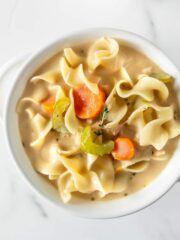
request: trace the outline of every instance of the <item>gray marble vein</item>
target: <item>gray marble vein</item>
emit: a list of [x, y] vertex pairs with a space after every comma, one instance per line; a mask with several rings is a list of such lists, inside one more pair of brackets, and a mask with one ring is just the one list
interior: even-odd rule
[[14, 0], [14, 1], [11, 7], [9, 15], [8, 23], [8, 27], [11, 28], [13, 23], [14, 16], [18, 5], [18, 0]]
[[148, 0], [144, 0], [143, 2], [143, 6], [144, 12], [146, 16], [146, 18], [148, 23], [152, 38], [152, 41], [155, 43], [157, 43], [157, 36], [156, 27], [153, 17], [152, 13], [148, 4]]
[[48, 215], [45, 210], [41, 203], [37, 200], [36, 196], [32, 195], [31, 198], [33, 203], [36, 207], [38, 210], [40, 214], [43, 218], [48, 218]]

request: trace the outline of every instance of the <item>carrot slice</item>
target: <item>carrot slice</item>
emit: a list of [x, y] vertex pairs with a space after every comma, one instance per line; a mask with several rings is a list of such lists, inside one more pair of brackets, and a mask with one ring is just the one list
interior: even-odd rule
[[53, 112], [53, 110], [55, 102], [56, 95], [54, 94], [44, 100], [42, 101], [41, 105], [44, 111], [50, 114], [54, 113]]
[[114, 144], [114, 148], [112, 152], [112, 154], [114, 158], [114, 159], [119, 160], [129, 160], [134, 156], [135, 152], [135, 148], [133, 143], [129, 138], [123, 137], [119, 137], [115, 140]]
[[99, 87], [99, 92], [97, 95], [95, 94], [91, 91], [84, 85], [80, 85], [79, 87], [73, 90], [73, 94], [75, 107], [75, 111], [77, 116], [82, 119], [88, 119], [97, 117], [102, 110], [104, 105], [105, 99], [105, 92], [100, 88]]

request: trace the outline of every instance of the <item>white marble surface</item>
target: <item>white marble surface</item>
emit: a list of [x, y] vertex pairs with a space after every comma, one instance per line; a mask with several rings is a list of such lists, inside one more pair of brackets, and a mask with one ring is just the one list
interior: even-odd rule
[[[32, 51], [56, 37], [60, 36], [73, 30], [89, 27], [113, 27], [120, 28], [135, 32], [140, 34], [151, 40], [164, 50], [164, 51], [175, 63], [180, 69], [180, 59], [179, 55], [180, 49], [180, 0], [61, 0], [0, 0], [0, 66], [10, 58], [23, 53]], [[120, 239], [157, 240], [180, 240], [180, 234], [179, 220], [180, 210], [180, 187], [177, 183], [172, 190], [156, 203], [144, 210], [133, 215], [118, 219], [108, 220], [90, 220], [73, 217], [60, 210], [58, 211], [35, 195], [24, 182], [14, 166], [11, 159], [6, 151], [3, 137], [0, 133], [0, 239], [5, 240], [57, 239], [98, 240]], [[0, 126], [0, 132], [2, 133], [2, 126]]]

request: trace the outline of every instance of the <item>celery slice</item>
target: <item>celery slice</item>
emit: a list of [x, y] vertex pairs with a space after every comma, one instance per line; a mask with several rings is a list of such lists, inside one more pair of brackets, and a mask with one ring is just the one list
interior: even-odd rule
[[164, 83], [168, 83], [172, 82], [172, 78], [169, 74], [165, 73], [152, 73], [150, 76], [159, 80], [163, 82]]
[[86, 126], [82, 131], [81, 136], [81, 150], [84, 152], [89, 153], [100, 156], [111, 153], [112, 150], [114, 146], [114, 142], [113, 141], [109, 141], [103, 144], [98, 144], [94, 142], [93, 143], [94, 137], [94, 136], [90, 126]]
[[65, 126], [64, 123], [63, 115], [62, 115], [66, 110], [68, 107], [70, 103], [70, 102], [69, 98], [65, 97], [64, 97], [60, 99], [55, 103], [55, 104], [52, 117], [52, 128], [58, 132], [64, 131]]

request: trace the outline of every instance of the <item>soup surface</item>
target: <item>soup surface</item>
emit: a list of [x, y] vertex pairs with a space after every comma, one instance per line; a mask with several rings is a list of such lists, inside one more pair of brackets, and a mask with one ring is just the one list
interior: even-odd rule
[[70, 46], [61, 51], [42, 66], [27, 83], [25, 90], [17, 105], [17, 112], [19, 120], [19, 128], [23, 146], [35, 170], [46, 177], [58, 190], [64, 202], [73, 201], [80, 199], [90, 200], [107, 199], [117, 196], [124, 197], [145, 187], [157, 176], [167, 164], [175, 149], [180, 132], [179, 111], [176, 92], [173, 87], [174, 79], [162, 70], [150, 59], [126, 43], [113, 38], [100, 38], [93, 42], [89, 42], [76, 46]]

